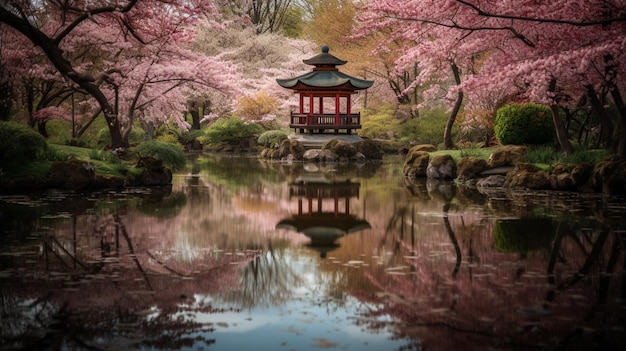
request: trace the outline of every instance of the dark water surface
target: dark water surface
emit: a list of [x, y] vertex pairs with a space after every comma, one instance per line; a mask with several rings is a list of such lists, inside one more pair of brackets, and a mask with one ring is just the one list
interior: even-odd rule
[[359, 165], [314, 165], [266, 163], [256, 158], [205, 156], [192, 159], [187, 170], [175, 175], [172, 189], [144, 189], [86, 194], [50, 192], [42, 196], [0, 196], [0, 349], [101, 350], [601, 350], [623, 350], [626, 346], [626, 251], [626, 203], [623, 199], [565, 193], [524, 193], [484, 195], [446, 183], [403, 180], [401, 158], [387, 157], [382, 163]]

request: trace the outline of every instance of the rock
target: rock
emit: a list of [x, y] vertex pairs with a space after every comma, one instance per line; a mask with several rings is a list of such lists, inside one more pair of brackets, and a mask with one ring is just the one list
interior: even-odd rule
[[49, 179], [52, 186], [72, 190], [82, 190], [92, 188], [95, 186], [95, 166], [87, 162], [74, 158], [72, 158], [66, 161], [60, 161], [54, 162], [51, 166]]
[[543, 190], [550, 189], [550, 182], [548, 174], [544, 171], [529, 163], [518, 163], [511, 172], [506, 175], [505, 182], [505, 187], [514, 188], [524, 188], [534, 190]]
[[432, 158], [427, 167], [426, 173], [428, 178], [437, 179], [446, 179], [450, 180], [456, 178], [456, 174], [457, 170], [456, 164], [451, 155], [447, 154], [440, 154]]
[[361, 152], [357, 152], [353, 157], [352, 155], [351, 161], [362, 162], [363, 162], [367, 160], [366, 156], [362, 153]]
[[501, 147], [496, 150], [490, 155], [488, 164], [490, 168], [502, 166], [515, 165], [521, 162], [527, 150], [526, 146], [510, 145], [506, 145]]
[[305, 152], [306, 151], [304, 147], [301, 143], [296, 140], [292, 140], [286, 139], [289, 140], [289, 151], [295, 160], [302, 160]]
[[281, 143], [278, 149], [278, 154], [276, 158], [277, 159], [282, 159], [288, 155], [290, 154], [291, 145], [291, 141], [288, 139], [284, 139]]
[[338, 160], [338, 156], [334, 151], [330, 150], [325, 150], [323, 149], [321, 154], [320, 155], [320, 160], [324, 161], [325, 162], [334, 162]]
[[457, 180], [463, 182], [477, 177], [481, 172], [485, 171], [488, 167], [487, 161], [478, 158], [473, 156], [469, 156], [461, 159], [457, 164]]
[[559, 164], [555, 165], [549, 177], [551, 188], [555, 190], [576, 190], [586, 186], [589, 182], [590, 176], [593, 169], [593, 165], [586, 163], [580, 164]]
[[383, 158], [383, 153], [378, 146], [377, 143], [369, 139], [366, 139], [356, 143], [355, 146], [357, 151], [363, 154], [366, 159], [375, 160], [379, 160]]
[[490, 176], [483, 178], [479, 179], [476, 184], [477, 187], [480, 191], [480, 189], [489, 188], [500, 188], [504, 187], [506, 177], [503, 175], [490, 175]]
[[320, 156], [322, 152], [322, 150], [320, 149], [308, 149], [310, 150], [306, 150], [303, 155], [303, 159], [306, 161], [316, 161], [320, 160]]
[[162, 161], [155, 159], [151, 157], [141, 157], [138, 163], [138, 167], [142, 167], [143, 169], [142, 173], [138, 176], [137, 181], [139, 185], [148, 186], [156, 186], [171, 185], [172, 181], [172, 174], [171, 170], [163, 165]]
[[403, 173], [405, 177], [411, 178], [422, 177], [426, 176], [430, 157], [428, 153], [424, 151], [415, 151], [408, 154], [403, 167]]
[[349, 159], [355, 155], [357, 151], [355, 147], [351, 144], [347, 142], [342, 141], [338, 141], [332, 148], [333, 151], [341, 158], [345, 158]]
[[599, 192], [603, 192], [610, 190], [605, 188], [608, 181], [612, 176], [615, 171], [620, 167], [620, 163], [624, 163], [622, 162], [617, 155], [610, 155], [595, 165], [591, 178], [591, 185], [594, 191]]

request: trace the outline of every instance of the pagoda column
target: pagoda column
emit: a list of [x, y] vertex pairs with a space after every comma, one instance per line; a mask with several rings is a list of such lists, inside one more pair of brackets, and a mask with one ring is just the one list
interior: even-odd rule
[[304, 114], [304, 95], [305, 94], [301, 93], [299, 95], [299, 114]]
[[335, 97], [335, 119], [335, 125], [339, 125], [340, 119], [339, 120], [340, 110], [340, 96], [338, 92]]
[[320, 96], [319, 99], [319, 114], [322, 115], [323, 115], [324, 111], [323, 113], [323, 96]]

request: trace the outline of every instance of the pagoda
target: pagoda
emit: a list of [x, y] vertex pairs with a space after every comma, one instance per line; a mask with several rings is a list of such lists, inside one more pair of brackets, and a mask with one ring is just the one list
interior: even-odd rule
[[290, 127], [301, 133], [308, 131], [311, 135], [315, 132], [320, 133], [333, 132], [338, 135], [342, 130], [350, 135], [352, 130], [361, 129], [360, 113], [353, 113], [352, 108], [351, 96], [372, 86], [373, 81], [353, 77], [339, 71], [337, 67], [348, 63], [330, 54], [328, 46], [323, 45], [321, 53], [309, 59], [303, 60], [305, 64], [314, 66], [312, 71], [293, 78], [283, 79], [277, 79], [277, 83], [284, 88], [291, 89], [299, 95], [299, 108], [298, 112], [291, 111]]

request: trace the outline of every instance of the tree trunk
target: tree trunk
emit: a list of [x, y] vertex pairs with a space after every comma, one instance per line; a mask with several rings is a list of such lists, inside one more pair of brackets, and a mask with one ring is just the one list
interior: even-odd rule
[[19, 17], [0, 6], [0, 22], [5, 23], [18, 31], [24, 35], [35, 45], [40, 47], [53, 65], [61, 75], [73, 81], [90, 95], [96, 99], [100, 106], [104, 114], [111, 137], [111, 148], [124, 147], [128, 147], [128, 141], [124, 142], [121, 132], [119, 121], [114, 110], [99, 86], [95, 84], [95, 79], [87, 75], [81, 74], [75, 70], [71, 64], [63, 55], [63, 50], [59, 47], [59, 43], [54, 39], [49, 37], [39, 29], [31, 25], [26, 18]]
[[[561, 147], [565, 153], [570, 154], [574, 151], [573, 147], [568, 137], [567, 131], [561, 117], [559, 107], [554, 100], [550, 107], [552, 113], [553, 121], [555, 128], [558, 140]], [[548, 91], [553, 93], [556, 89], [556, 78], [552, 78], [549, 85]]]
[[610, 88], [612, 98], [619, 113], [619, 118], [613, 133], [613, 138], [615, 145], [614, 151], [618, 156], [622, 160], [626, 160], [626, 105], [623, 100], [620, 91], [614, 84], [611, 90]]
[[600, 122], [601, 128], [601, 143], [605, 145], [611, 145], [611, 139], [613, 132], [614, 128], [613, 123], [608, 115], [603, 103], [599, 98], [595, 90], [592, 85], [586, 85], [586, 91], [591, 107], [598, 117]]
[[[464, 95], [462, 91], [459, 91], [457, 95], [457, 99], [450, 115], [447, 122], [444, 133], [444, 145], [445, 149], [451, 149], [455, 146], [452, 140], [452, 128], [454, 124], [457, 115], [461, 107]], [[451, 63], [451, 67], [456, 84], [459, 85], [461, 82], [460, 76], [460, 72], [458, 67], [455, 63]]]
[[195, 108], [197, 109], [191, 109], [189, 112], [192, 118], [191, 129], [194, 130], [200, 130], [201, 127], [200, 122], [200, 117], [199, 109]]

